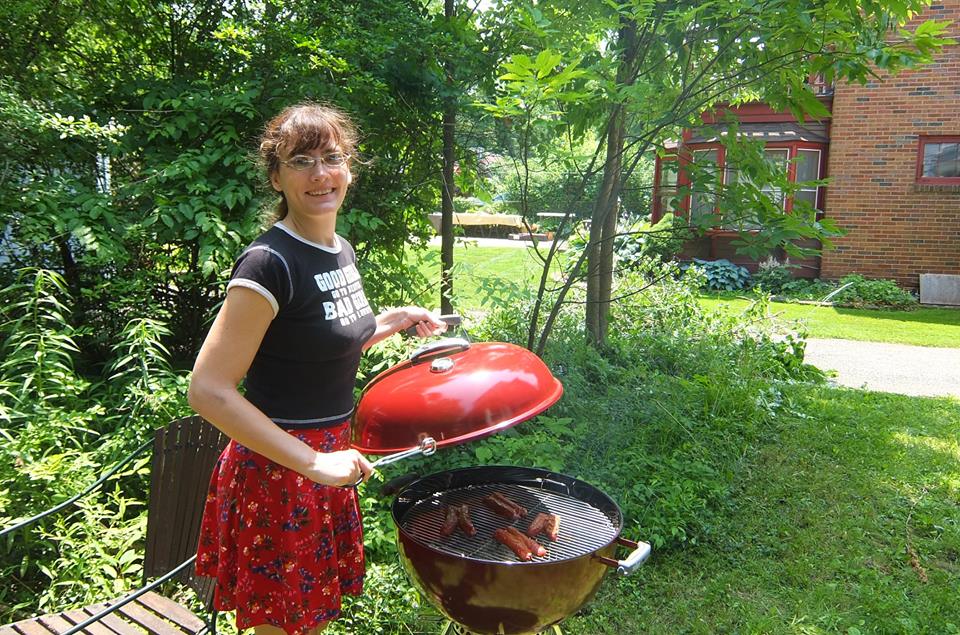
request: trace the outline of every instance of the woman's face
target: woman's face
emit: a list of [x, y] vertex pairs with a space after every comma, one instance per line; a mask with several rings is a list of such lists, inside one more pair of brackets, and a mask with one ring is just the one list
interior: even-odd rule
[[[280, 164], [277, 170], [271, 173], [271, 182], [275, 190], [284, 194], [287, 202], [289, 212], [301, 217], [305, 220], [336, 214], [342, 204], [352, 177], [348, 161], [339, 166], [334, 165], [338, 156], [342, 157], [340, 150], [334, 146], [313, 149], [313, 150], [292, 156], [280, 156]], [[314, 161], [314, 165], [305, 167], [309, 162], [302, 157], [311, 157]]]

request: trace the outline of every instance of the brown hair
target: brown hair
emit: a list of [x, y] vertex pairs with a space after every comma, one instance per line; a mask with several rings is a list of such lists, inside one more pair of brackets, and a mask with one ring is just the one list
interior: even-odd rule
[[[311, 103], [303, 103], [286, 108], [266, 124], [259, 148], [259, 155], [269, 177], [280, 168], [281, 155], [291, 156], [308, 152], [314, 148], [334, 146], [351, 157], [355, 155], [358, 138], [357, 129], [347, 114], [333, 106]], [[280, 198], [274, 210], [272, 220], [276, 221], [281, 220], [288, 214], [287, 201], [281, 192]]]

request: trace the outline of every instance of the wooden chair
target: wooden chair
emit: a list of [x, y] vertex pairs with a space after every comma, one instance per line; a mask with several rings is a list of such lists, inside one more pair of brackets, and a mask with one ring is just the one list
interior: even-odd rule
[[[193, 567], [202, 511], [213, 467], [227, 440], [217, 429], [197, 415], [177, 420], [158, 430], [154, 437], [144, 570], [143, 587], [123, 597], [108, 602], [33, 618], [0, 627], [0, 635], [66, 635], [76, 633], [99, 635], [195, 635], [202, 632], [215, 633], [215, 613], [212, 607], [213, 579], [195, 577]], [[207, 609], [206, 619], [202, 619], [187, 608], [153, 590], [172, 578], [195, 590]], [[128, 463], [137, 457], [136, 453], [124, 460]]]

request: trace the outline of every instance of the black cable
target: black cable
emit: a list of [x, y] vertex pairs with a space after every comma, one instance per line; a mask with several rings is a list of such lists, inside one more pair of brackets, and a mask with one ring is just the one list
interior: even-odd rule
[[21, 522], [0, 531], [0, 538], [19, 529], [35, 522], [47, 516], [57, 512], [70, 505], [91, 492], [107, 480], [121, 468], [134, 459], [146, 449], [154, 444], [152, 439], [139, 447], [131, 454], [116, 465], [102, 477], [87, 488], [82, 492], [55, 506]]

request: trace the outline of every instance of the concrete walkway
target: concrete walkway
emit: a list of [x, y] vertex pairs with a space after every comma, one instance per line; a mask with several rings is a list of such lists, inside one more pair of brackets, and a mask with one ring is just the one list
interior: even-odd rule
[[823, 370], [837, 371], [833, 381], [843, 386], [915, 396], [949, 396], [960, 397], [960, 348], [935, 348], [906, 345], [833, 339], [808, 339], [804, 361]]

